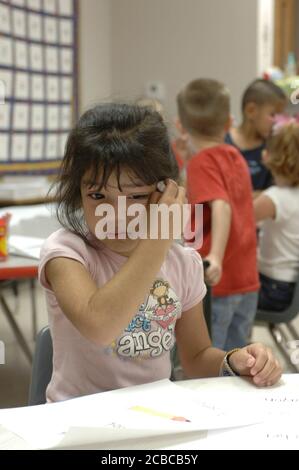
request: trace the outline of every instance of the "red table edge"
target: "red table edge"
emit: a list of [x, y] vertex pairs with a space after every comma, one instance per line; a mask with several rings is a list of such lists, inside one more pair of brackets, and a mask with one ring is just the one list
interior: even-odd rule
[[37, 266], [33, 266], [13, 267], [1, 268], [1, 263], [0, 265], [0, 280], [6, 280], [32, 278], [36, 278], [38, 273], [38, 268]]

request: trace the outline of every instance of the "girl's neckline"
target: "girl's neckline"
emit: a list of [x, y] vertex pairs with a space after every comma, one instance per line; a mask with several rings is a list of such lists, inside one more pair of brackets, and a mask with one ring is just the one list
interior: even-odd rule
[[115, 252], [106, 246], [91, 233], [90, 232], [87, 236], [87, 237], [91, 242], [93, 247], [98, 251], [100, 251], [105, 253], [111, 258], [115, 260], [115, 261], [124, 262], [130, 258], [128, 257], [120, 254], [116, 252]]

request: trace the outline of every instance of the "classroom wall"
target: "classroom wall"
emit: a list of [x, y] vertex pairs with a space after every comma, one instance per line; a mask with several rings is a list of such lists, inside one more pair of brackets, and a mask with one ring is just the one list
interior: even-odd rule
[[275, 0], [258, 0], [257, 5], [257, 17], [258, 15], [257, 24], [257, 71], [259, 75], [263, 74], [265, 70], [269, 69], [273, 65], [274, 53], [274, 30], [275, 4]]
[[143, 94], [145, 83], [149, 80], [158, 80], [166, 85], [166, 108], [172, 116], [176, 111], [174, 100], [177, 92], [187, 81], [202, 76], [215, 78], [225, 81], [233, 93], [233, 112], [239, 114], [239, 96], [249, 81], [255, 77], [257, 66], [257, 0], [111, 0], [111, 9], [112, 89], [115, 95], [133, 96]]
[[147, 81], [161, 81], [165, 86], [165, 108], [171, 118], [176, 113], [175, 98], [177, 92], [185, 83], [194, 78], [202, 76], [215, 78], [225, 81], [233, 93], [233, 113], [239, 116], [239, 97], [247, 83], [255, 77], [257, 68], [257, 0], [80, 0], [81, 19], [80, 38], [81, 84], [81, 109], [100, 99], [108, 97], [130, 99], [143, 95]]
[[296, 40], [296, 52], [295, 50], [296, 55], [298, 71], [299, 74], [299, 0], [296, 0], [295, 4], [296, 12], [295, 28]]
[[95, 103], [110, 96], [111, 92], [111, 31], [110, 0], [79, 0], [79, 55], [80, 77], [79, 89], [80, 103], [80, 113]]

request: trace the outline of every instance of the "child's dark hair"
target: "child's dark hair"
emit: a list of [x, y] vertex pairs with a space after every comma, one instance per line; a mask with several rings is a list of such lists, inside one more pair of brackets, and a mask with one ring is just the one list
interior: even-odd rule
[[284, 92], [281, 88], [271, 81], [263, 79], [256, 79], [247, 87], [243, 94], [242, 101], [242, 112], [244, 113], [246, 107], [248, 103], [254, 103], [260, 106], [267, 104], [271, 104], [276, 105], [286, 103], [287, 98]]
[[88, 171], [92, 180], [101, 188], [105, 186], [112, 172], [116, 172], [118, 184], [120, 191], [120, 173], [123, 168], [127, 169], [132, 175], [132, 181], [136, 177], [148, 185], [156, 183], [167, 178], [178, 180], [179, 171], [171, 149], [167, 129], [160, 114], [147, 107], [142, 107], [135, 105], [110, 103], [96, 106], [83, 114], [75, 128], [71, 132], [68, 138], [65, 153], [57, 183], [56, 197], [57, 201], [57, 217], [62, 226], [78, 234], [86, 240], [86, 230], [81, 209], [81, 179]]

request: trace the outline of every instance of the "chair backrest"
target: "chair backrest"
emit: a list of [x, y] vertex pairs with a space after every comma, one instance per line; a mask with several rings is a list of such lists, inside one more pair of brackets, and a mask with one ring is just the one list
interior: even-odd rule
[[298, 275], [292, 301], [288, 308], [282, 311], [276, 311], [258, 310], [255, 320], [260, 321], [276, 324], [279, 323], [287, 323], [291, 321], [296, 317], [299, 312], [299, 275]]
[[29, 396], [29, 406], [42, 404], [46, 402], [46, 389], [51, 379], [52, 373], [52, 363], [53, 353], [52, 340], [49, 327], [45, 326], [38, 334], [36, 340], [36, 346], [33, 361], [31, 381]]
[[203, 300], [203, 304], [204, 314], [208, 330], [211, 338], [212, 335], [212, 327], [211, 323], [212, 323], [211, 317], [212, 301], [211, 287], [207, 284], [206, 283], [207, 291], [206, 295]]

